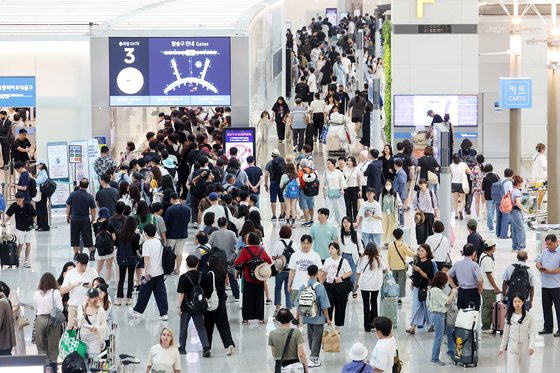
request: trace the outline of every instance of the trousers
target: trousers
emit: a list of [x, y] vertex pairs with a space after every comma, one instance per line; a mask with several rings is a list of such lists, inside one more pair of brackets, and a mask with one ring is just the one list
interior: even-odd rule
[[361, 290], [361, 293], [363, 302], [364, 324], [364, 330], [371, 330], [373, 327], [373, 321], [378, 315], [378, 309], [377, 300], [379, 291], [367, 291]]
[[133, 291], [134, 285], [134, 277], [136, 265], [131, 266], [119, 266], [119, 280], [117, 288], [117, 298], [124, 298], [124, 287], [125, 277], [128, 272], [127, 287], [127, 297], [128, 299], [132, 298]]
[[313, 124], [315, 129], [315, 133], [314, 131], [315, 136], [321, 136], [323, 130], [324, 124], [324, 113], [314, 113], [313, 116]]
[[239, 299], [240, 294], [239, 283], [235, 277], [235, 275], [228, 272], [229, 283], [230, 283], [232, 293], [235, 299]]
[[428, 310], [427, 306], [426, 301], [419, 302], [418, 296], [419, 288], [414, 287], [413, 294], [413, 300], [411, 320], [411, 325], [422, 326], [425, 324], [432, 325], [431, 320], [431, 314]]
[[481, 315], [482, 329], [487, 330], [491, 329], [492, 319], [492, 312], [493, 304], [496, 300], [496, 294], [494, 290], [484, 289], [482, 292], [482, 306]]
[[333, 321], [333, 312], [334, 314], [334, 322], [336, 326], [343, 326], [345, 319], [345, 314], [348, 298], [347, 296], [341, 297], [336, 294], [335, 284], [324, 283], [331, 306], [328, 310], [329, 319]]
[[276, 121], [276, 123], [278, 139], [282, 141], [283, 140], [285, 139], [285, 123], [284, 123], [280, 121]]
[[357, 219], [358, 208], [357, 206], [358, 198], [358, 194], [360, 191], [360, 187], [348, 187], [345, 191], [344, 197], [346, 206], [346, 216], [350, 217], [352, 222]]
[[204, 315], [193, 315], [188, 312], [183, 312], [180, 317], [180, 323], [179, 350], [186, 350], [186, 342], [188, 334], [188, 326], [191, 318], [193, 319], [200, 341], [204, 349], [210, 349], [211, 346], [208, 339], [207, 332], [204, 321]]
[[404, 298], [406, 295], [406, 285], [407, 273], [406, 269], [401, 269], [403, 270], [392, 270], [393, 277], [394, 277], [400, 288], [400, 291], [399, 298]]
[[264, 283], [262, 282], [257, 283], [246, 281], [244, 281], [243, 287], [243, 291], [242, 304], [243, 302], [242, 314], [243, 320], [255, 320], [253, 319], [264, 320]]
[[59, 344], [61, 337], [62, 330], [61, 327], [56, 328], [48, 326], [49, 316], [43, 315], [38, 315], [35, 323], [36, 343], [39, 354], [45, 354], [47, 358], [47, 364], [57, 361], [58, 355]]
[[326, 197], [326, 207], [329, 209], [330, 213], [328, 220], [328, 222], [334, 225], [340, 225], [343, 217], [345, 216], [346, 208], [345, 204], [345, 200], [342, 196], [339, 198], [332, 198]]
[[526, 236], [522, 213], [521, 210], [515, 209], [510, 213], [512, 236], [512, 249], [516, 251], [524, 250], [526, 246]]
[[295, 147], [297, 146], [299, 152], [301, 152], [304, 144], [304, 140], [305, 128], [299, 129], [295, 129], [294, 127], [293, 132], [293, 146]]
[[232, 338], [231, 331], [226, 308], [225, 300], [220, 299], [218, 307], [216, 310], [207, 312], [204, 315], [204, 325], [206, 330], [208, 345], [211, 349], [213, 336], [214, 326], [216, 326], [220, 335], [224, 348], [228, 348], [230, 346], [235, 346]]
[[494, 220], [495, 204], [494, 202], [490, 200], [489, 202], [487, 199], [486, 203], [487, 219], [487, 226], [490, 231], [494, 231]]
[[[553, 316], [552, 309], [553, 303], [555, 309], [556, 315], [556, 319], [560, 321], [560, 288], [542, 288], [542, 305], [544, 320], [544, 329], [549, 330], [553, 330]], [[560, 326], [558, 328], [560, 331]]]
[[[529, 347], [529, 342], [515, 342], [510, 339], [508, 343], [507, 358], [507, 373], [528, 373], [529, 371], [530, 357], [528, 353]], [[517, 346], [513, 346], [514, 343]]]
[[431, 320], [434, 327], [435, 336], [432, 351], [431, 362], [436, 362], [440, 360], [439, 357], [440, 355], [441, 345], [443, 341], [443, 336], [446, 325], [445, 324], [445, 319], [446, 313], [436, 312], [431, 313]]
[[146, 284], [141, 286], [138, 296], [137, 302], [133, 310], [140, 313], [143, 313], [149, 301], [153, 292], [160, 315], [161, 316], [167, 315], [168, 311], [168, 303], [166, 289], [164, 281], [164, 275], [159, 275], [161, 276], [152, 277]]
[[322, 342], [322, 338], [324, 330], [324, 324], [307, 324], [307, 331], [308, 343], [310, 351], [310, 357], [313, 358], [318, 359], [320, 354]]
[[46, 230], [50, 229], [48, 219], [48, 214], [47, 203], [48, 197], [42, 195], [42, 197], [40, 201], [36, 203], [37, 217], [37, 222], [38, 228], [40, 228]]
[[495, 203], [496, 213], [496, 236], [502, 239], [507, 239], [508, 237], [509, 213], [508, 214], [502, 213], [499, 209], [499, 203]]
[[281, 305], [281, 299], [282, 287], [284, 287], [284, 293], [286, 301], [286, 308], [291, 309], [292, 307], [291, 296], [288, 290], [288, 285], [289, 271], [283, 271], [276, 274], [275, 279], [275, 290], [274, 295], [275, 293], [274, 305]]

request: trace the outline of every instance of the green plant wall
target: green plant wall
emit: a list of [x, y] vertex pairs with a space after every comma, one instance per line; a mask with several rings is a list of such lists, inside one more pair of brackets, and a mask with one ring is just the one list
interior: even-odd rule
[[382, 32], [383, 37], [384, 41], [383, 45], [384, 51], [384, 58], [383, 58], [385, 73], [385, 88], [384, 107], [386, 122], [384, 129], [388, 143], [391, 141], [392, 108], [391, 84], [392, 80], [391, 75], [391, 43], [392, 25], [388, 20], [383, 23]]

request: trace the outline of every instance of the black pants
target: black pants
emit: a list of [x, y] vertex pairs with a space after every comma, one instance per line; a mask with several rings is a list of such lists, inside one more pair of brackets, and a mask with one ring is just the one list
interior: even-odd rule
[[293, 129], [293, 146], [298, 148], [298, 152], [301, 152], [304, 144], [304, 142], [305, 128], [301, 129]]
[[358, 211], [357, 205], [358, 195], [360, 191], [360, 187], [348, 187], [345, 191], [344, 197], [346, 205], [346, 215], [351, 218], [351, 222], [352, 221], [356, 220]]
[[177, 192], [179, 192], [179, 188], [182, 187], [182, 191], [180, 195], [181, 200], [182, 199], [186, 199], [187, 194], [188, 190], [186, 186], [186, 183], [189, 175], [189, 171], [186, 165], [182, 165], [177, 169], [178, 175], [178, 181]]
[[369, 330], [373, 329], [373, 321], [378, 315], [378, 311], [377, 300], [379, 291], [367, 291], [361, 290], [363, 302], [364, 326], [365, 330]]
[[6, 140], [2, 140], [1, 144], [2, 148], [2, 152], [3, 164], [4, 166], [8, 165], [8, 164], [10, 160], [10, 146], [7, 142]]
[[192, 215], [191, 217], [192, 223], [198, 223], [198, 205], [200, 201], [200, 200], [192, 195], [192, 191], [191, 194], [191, 211]]
[[235, 346], [232, 337], [226, 308], [225, 299], [220, 301], [217, 309], [213, 311], [207, 312], [204, 315], [204, 323], [206, 330], [210, 348], [212, 348], [212, 341], [214, 326], [216, 326], [220, 335], [224, 348], [228, 348], [230, 346]]
[[324, 125], [324, 113], [314, 113], [313, 116], [313, 122], [315, 129], [315, 136], [318, 136], [320, 141], [320, 136], [321, 136]]
[[11, 352], [12, 348], [8, 348], [10, 349], [0, 350], [0, 356], [11, 356]]
[[458, 292], [457, 305], [458, 309], [462, 309], [469, 308], [469, 303], [473, 303], [477, 311], [480, 310], [481, 298], [477, 288], [471, 289], [463, 289], [459, 286]]
[[432, 228], [434, 221], [434, 214], [428, 213], [424, 213], [425, 219], [425, 220], [422, 224], [418, 225], [416, 225], [416, 234], [417, 244], [419, 245], [425, 243], [428, 237], [433, 234], [433, 230]]
[[256, 319], [260, 320], [264, 320], [264, 305], [265, 301], [264, 296], [264, 282], [255, 283], [247, 281], [244, 281], [243, 290], [243, 294], [242, 303], [243, 301], [242, 316], [243, 320], [252, 320]]
[[443, 267], [445, 263], [446, 262], [437, 262], [436, 260], [435, 264], [436, 263], [438, 271], [442, 271]]
[[[554, 305], [557, 320], [560, 320], [560, 292], [560, 288], [542, 288], [542, 305], [544, 320], [544, 329], [553, 331], [553, 319], [552, 306]], [[559, 322], [558, 330], [560, 330], [560, 321]]]
[[277, 131], [278, 139], [282, 141], [285, 139], [285, 123], [284, 123], [281, 121], [276, 121]]
[[153, 277], [145, 284], [141, 286], [140, 291], [138, 295], [137, 302], [134, 308], [135, 312], [143, 313], [153, 293], [159, 311], [159, 315], [162, 316], [167, 315], [168, 311], [168, 302], [164, 276], [163, 274], [159, 276]]
[[50, 229], [48, 222], [48, 216], [47, 203], [48, 197], [47, 197], [43, 195], [40, 201], [36, 203], [37, 217], [38, 228], [40, 228], [46, 230]]
[[124, 298], [124, 286], [125, 276], [128, 271], [127, 299], [132, 298], [134, 283], [134, 277], [136, 265], [131, 266], [119, 266], [119, 278], [117, 294], [117, 298]]
[[334, 320], [335, 326], [343, 326], [345, 319], [345, 313], [348, 297], [346, 296], [340, 296], [336, 293], [335, 284], [324, 283], [331, 306], [328, 310], [329, 319], [332, 321], [333, 319], [333, 311], [334, 313]]

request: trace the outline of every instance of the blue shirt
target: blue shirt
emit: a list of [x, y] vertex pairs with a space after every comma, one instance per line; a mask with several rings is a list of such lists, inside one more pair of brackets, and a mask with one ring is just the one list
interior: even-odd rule
[[[553, 252], [548, 249], [544, 250], [541, 256], [537, 262], [541, 264], [545, 268], [549, 270], [554, 270], [560, 267], [560, 249], [556, 248]], [[541, 285], [542, 283], [542, 288], [552, 289], [556, 288], [560, 288], [560, 274], [550, 274], [541, 272], [542, 276]]]
[[23, 192], [25, 195], [24, 201], [31, 202], [30, 189], [30, 177], [29, 172], [25, 171], [20, 175], [17, 186], [27, 186], [26, 190], [17, 190]]
[[178, 203], [173, 205], [168, 208], [165, 214], [164, 218], [166, 225], [167, 229], [166, 236], [169, 239], [181, 239], [188, 238], [188, 223], [190, 216], [190, 211], [189, 207], [182, 203]]
[[479, 284], [477, 279], [483, 277], [481, 270], [478, 264], [469, 257], [466, 257], [461, 260], [455, 263], [449, 271], [448, 274], [451, 277], [457, 276], [457, 279], [462, 289], [472, 289], [477, 288]]
[[307, 109], [300, 105], [296, 105], [291, 111], [289, 115], [292, 119], [292, 128], [295, 129], [305, 129], [306, 125], [305, 119], [307, 116]]
[[364, 365], [365, 361], [352, 361], [352, 362], [345, 364], [342, 369], [341, 373], [358, 373], [362, 371], [362, 373], [374, 373], [374, 369], [371, 365], [366, 363], [365, 368]]
[[402, 200], [406, 199], [407, 194], [406, 192], [406, 188], [407, 178], [406, 173], [402, 168], [397, 171], [397, 172], [394, 179], [393, 185], [393, 189], [398, 193]]
[[[317, 302], [318, 306], [318, 311], [316, 316], [312, 318], [303, 317], [303, 324], [324, 324], [326, 321], [323, 311], [323, 309], [327, 309], [331, 307], [326, 290], [323, 284], [319, 284], [315, 289]], [[301, 293], [307, 285], [302, 285], [299, 290], [295, 303], [295, 307], [299, 307], [299, 298]], [[317, 280], [313, 279], [309, 279], [307, 283], [309, 285], [313, 285]]]

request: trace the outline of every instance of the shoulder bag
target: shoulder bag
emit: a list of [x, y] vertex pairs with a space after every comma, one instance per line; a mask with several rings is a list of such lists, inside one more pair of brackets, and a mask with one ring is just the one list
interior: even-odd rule
[[395, 249], [398, 255], [402, 261], [405, 266], [405, 271], [409, 272], [408, 271], [409, 266], [408, 264], [404, 259], [400, 253], [396, 244], [396, 242], [394, 242]]
[[325, 170], [324, 174], [325, 176], [325, 180], [327, 187], [327, 197], [333, 199], [337, 199], [341, 197], [341, 190], [339, 189], [331, 189], [330, 190], [326, 172]]
[[[346, 277], [348, 278], [341, 279], [343, 280], [339, 283], [334, 282], [333, 284], [335, 287], [335, 293], [340, 296], [347, 296], [353, 289], [353, 285], [350, 277]], [[336, 275], [337, 278], [339, 274], [344, 260], [347, 260], [342, 257], [341, 257]]]
[[60, 309], [56, 308], [54, 298], [54, 290], [52, 290], [52, 299], [53, 307], [50, 313], [49, 318], [48, 325], [56, 328], [61, 327], [66, 320], [66, 318], [63, 313]]
[[297, 362], [284, 367], [282, 365], [290, 343], [292, 335], [293, 335], [294, 329], [291, 329], [288, 334], [281, 358], [281, 359], [276, 361], [275, 369], [275, 373], [304, 373], [305, 371], [302, 362]]
[[213, 291], [210, 297], [208, 299], [207, 297], [207, 302], [208, 306], [207, 307], [207, 311], [214, 311], [218, 308], [219, 304], [219, 298], [217, 294], [216, 283], [216, 277], [214, 271], [209, 271], [212, 275], [213, 279]]

